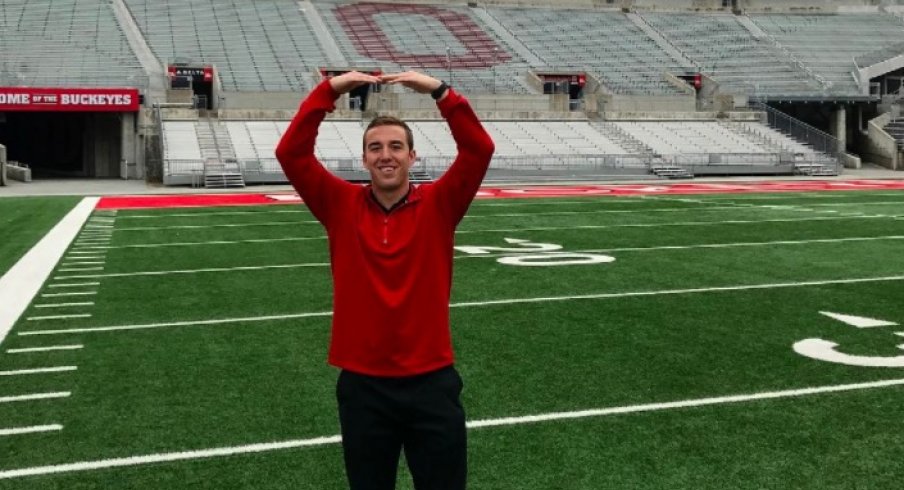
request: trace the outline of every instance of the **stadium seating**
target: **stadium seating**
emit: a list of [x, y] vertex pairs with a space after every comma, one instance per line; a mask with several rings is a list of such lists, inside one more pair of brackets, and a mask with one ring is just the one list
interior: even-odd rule
[[722, 91], [732, 93], [749, 93], [755, 95], [786, 95], [803, 94], [810, 95], [821, 92], [821, 85], [803, 70], [795, 65], [768, 39], [757, 39], [731, 14], [646, 13], [641, 15], [645, 21], [659, 32], [673, 45], [699, 66], [700, 71], [710, 76], [719, 83]]
[[0, 44], [2, 51], [0, 58], [0, 86], [121, 86], [144, 87], [148, 85], [147, 77], [118, 24], [107, 0], [4, 0], [0, 9]]
[[583, 70], [589, 67], [613, 92], [631, 94], [680, 94], [679, 90], [663, 79], [663, 72], [683, 73], [694, 69], [675, 61], [645, 33], [620, 13], [587, 10], [508, 8], [493, 8], [488, 11], [524, 44], [550, 67]]
[[751, 14], [750, 18], [764, 31], [771, 36], [823, 82], [829, 94], [856, 95], [861, 92], [852, 73], [855, 69], [853, 58], [892, 44], [900, 43], [904, 32], [904, 26], [898, 17], [881, 13], [860, 14], [849, 13], [829, 15], [807, 15]]
[[386, 71], [415, 69], [449, 81], [466, 92], [490, 93], [496, 91], [506, 93], [527, 93], [531, 91], [523, 80], [530, 66], [500, 39], [465, 7], [445, 5], [438, 15], [435, 7], [362, 3], [355, 4], [315, 3], [318, 11], [331, 32], [344, 56], [354, 65], [379, 66]]
[[224, 90], [243, 91], [304, 91], [314, 87], [316, 71], [325, 63], [326, 56], [297, 3], [291, 0], [222, 1], [202, 0], [187, 2], [159, 2], [151, 0], [126, 0], [127, 5], [150, 46], [162, 63], [180, 60], [209, 63], [217, 67]]

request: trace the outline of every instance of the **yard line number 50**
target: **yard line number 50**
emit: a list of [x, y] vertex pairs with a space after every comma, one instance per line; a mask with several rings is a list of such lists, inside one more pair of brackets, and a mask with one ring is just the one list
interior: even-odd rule
[[562, 245], [547, 243], [534, 243], [524, 239], [504, 238], [506, 242], [513, 246], [507, 247], [481, 246], [458, 246], [454, 248], [469, 255], [484, 255], [496, 253], [511, 254], [497, 258], [497, 262], [507, 265], [536, 267], [543, 266], [588, 265], [613, 262], [615, 258], [607, 255], [575, 252], [565, 252]]

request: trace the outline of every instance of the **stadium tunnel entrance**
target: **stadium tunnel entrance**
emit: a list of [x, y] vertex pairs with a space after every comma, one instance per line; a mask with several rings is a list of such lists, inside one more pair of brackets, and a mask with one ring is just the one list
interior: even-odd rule
[[7, 147], [7, 160], [30, 167], [33, 178], [143, 178], [136, 162], [136, 118], [139, 105], [137, 89], [69, 89], [17, 88], [0, 88], [0, 143]]

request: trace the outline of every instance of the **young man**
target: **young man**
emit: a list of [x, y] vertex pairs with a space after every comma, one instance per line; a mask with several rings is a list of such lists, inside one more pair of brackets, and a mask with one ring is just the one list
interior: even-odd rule
[[[403, 448], [417, 490], [465, 489], [467, 466], [465, 417], [460, 400], [462, 381], [454, 367], [449, 325], [449, 309], [455, 228], [465, 214], [489, 166], [495, 146], [465, 98], [439, 80], [414, 71], [377, 77], [357, 72], [349, 72], [320, 83], [305, 100], [275, 151], [284, 171], [315, 217], [325, 226], [329, 240], [334, 292], [332, 331], [328, 362], [342, 369], [336, 386], [346, 471], [351, 489], [394, 489], [400, 452]], [[433, 184], [411, 185], [407, 174], [416, 157], [411, 130], [400, 119], [376, 117], [364, 132], [363, 163], [372, 178], [369, 186], [354, 185], [332, 175], [315, 159], [314, 150], [318, 127], [339, 96], [365, 84], [398, 84], [433, 97], [450, 127], [459, 152], [449, 170]]]

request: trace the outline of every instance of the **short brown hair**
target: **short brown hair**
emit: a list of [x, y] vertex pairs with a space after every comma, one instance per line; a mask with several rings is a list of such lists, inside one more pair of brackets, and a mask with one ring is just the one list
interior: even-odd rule
[[[409, 148], [409, 151], [413, 149], [413, 133], [409, 126], [401, 119], [391, 116], [376, 116], [369, 124], [365, 130], [364, 135], [366, 139], [367, 132], [373, 128], [380, 126], [397, 126], [402, 127], [405, 131]], [[366, 140], [363, 144], [366, 151]]]

